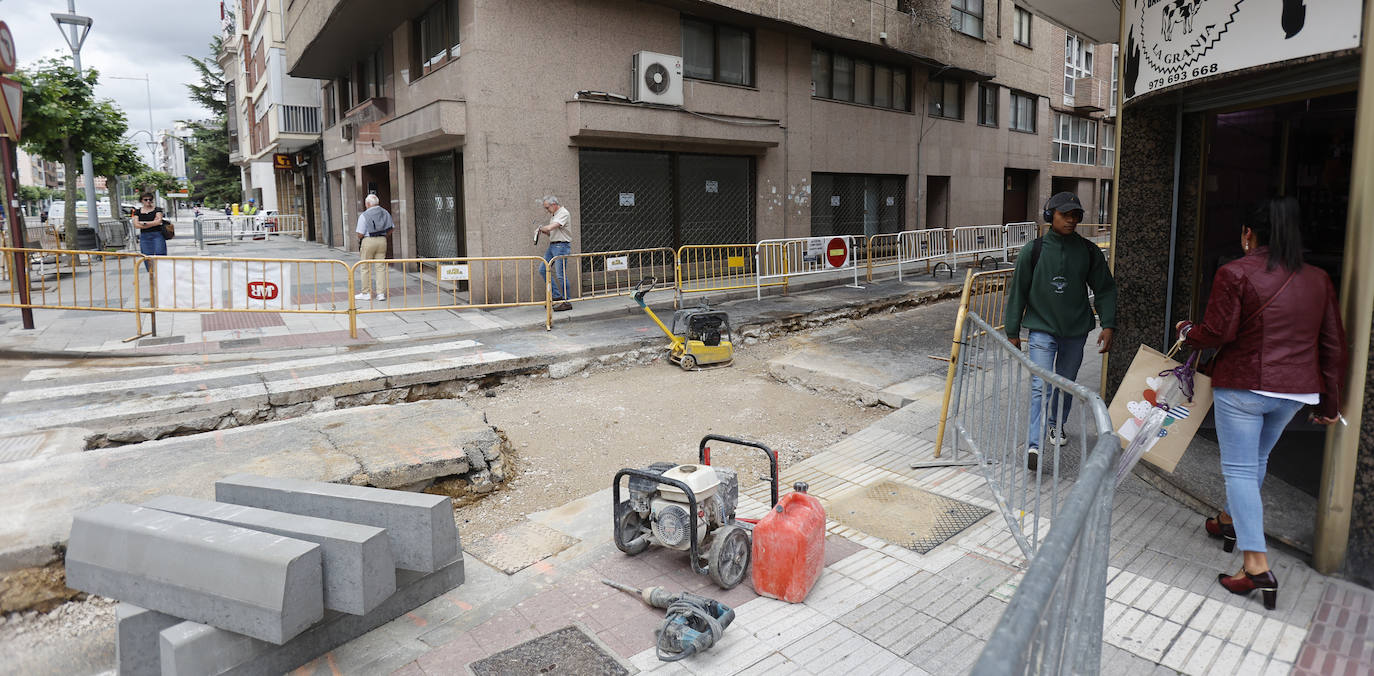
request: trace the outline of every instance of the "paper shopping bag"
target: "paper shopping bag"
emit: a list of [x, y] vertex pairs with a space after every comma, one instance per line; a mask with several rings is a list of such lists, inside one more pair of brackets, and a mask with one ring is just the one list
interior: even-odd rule
[[1168, 472], [1175, 469], [1212, 404], [1212, 390], [1210, 378], [1200, 373], [1193, 375], [1193, 399], [1171, 405], [1161, 401], [1160, 394], [1172, 377], [1166, 373], [1180, 366], [1179, 362], [1145, 345], [1141, 345], [1109, 407], [1109, 413], [1124, 448], [1128, 447], [1132, 440], [1146, 427], [1151, 413], [1162, 409], [1165, 416], [1157, 432], [1147, 444], [1143, 459]]

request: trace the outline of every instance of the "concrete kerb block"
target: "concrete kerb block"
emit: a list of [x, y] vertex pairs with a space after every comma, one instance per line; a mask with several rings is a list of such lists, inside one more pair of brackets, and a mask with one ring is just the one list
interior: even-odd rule
[[228, 676], [255, 676], [263, 674], [288, 672], [434, 599], [464, 582], [464, 562], [460, 558], [436, 572], [425, 575], [403, 570], [397, 573], [399, 589], [380, 606], [363, 617], [328, 611], [324, 619], [284, 645], [275, 645], [238, 634], [193, 622], [184, 622], [163, 630], [159, 636], [158, 646], [164, 676], [203, 676], [209, 674]]
[[272, 478], [248, 474], [236, 474], [216, 481], [216, 501], [385, 528], [390, 543], [396, 568], [426, 573], [437, 571], [460, 557], [461, 550], [450, 498], [445, 496], [291, 479]]
[[124, 601], [145, 608], [222, 628], [281, 644], [323, 618], [322, 548], [316, 544], [147, 508], [113, 502], [75, 515], [65, 564], [68, 587]]
[[158, 676], [162, 673], [160, 663], [159, 635], [161, 631], [184, 621], [180, 618], [121, 602], [116, 608], [116, 655], [117, 673], [121, 676]]
[[385, 530], [377, 527], [178, 496], [161, 496], [142, 504], [146, 507], [315, 543], [321, 545], [325, 608], [351, 614], [361, 615], [371, 611], [396, 590], [395, 567]]

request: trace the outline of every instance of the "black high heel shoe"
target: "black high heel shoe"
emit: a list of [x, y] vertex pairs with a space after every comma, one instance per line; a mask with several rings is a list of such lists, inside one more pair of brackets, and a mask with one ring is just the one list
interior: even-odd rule
[[1262, 592], [1264, 605], [1267, 610], [1275, 610], [1278, 585], [1276, 578], [1271, 570], [1256, 575], [1252, 575], [1242, 569], [1244, 577], [1236, 579], [1224, 573], [1218, 575], [1218, 580], [1221, 586], [1232, 593], [1238, 595], [1247, 595], [1257, 588]]
[[1217, 517], [1207, 518], [1204, 523], [1205, 530], [1210, 537], [1223, 539], [1223, 550], [1228, 553], [1233, 552], [1236, 542], [1236, 535], [1233, 524], [1227, 524], [1219, 521], [1220, 513]]

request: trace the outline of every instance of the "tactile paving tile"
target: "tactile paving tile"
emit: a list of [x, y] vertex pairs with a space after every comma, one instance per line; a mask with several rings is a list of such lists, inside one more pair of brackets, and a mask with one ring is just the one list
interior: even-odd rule
[[827, 517], [844, 525], [921, 554], [925, 554], [987, 516], [992, 510], [895, 482], [884, 481], [849, 492], [827, 503]]
[[530, 640], [469, 664], [470, 671], [477, 676], [504, 676], [508, 674], [552, 674], [626, 676], [630, 673], [604, 646], [578, 626], [572, 625]]
[[42, 443], [47, 434], [40, 433], [0, 438], [0, 463], [19, 461], [37, 456], [42, 450]]
[[202, 331], [261, 328], [286, 325], [279, 313], [271, 312], [243, 313], [221, 312], [201, 315]]
[[579, 542], [577, 538], [532, 521], [525, 521], [464, 546], [464, 551], [507, 574], [513, 574], [543, 559], [556, 554]]

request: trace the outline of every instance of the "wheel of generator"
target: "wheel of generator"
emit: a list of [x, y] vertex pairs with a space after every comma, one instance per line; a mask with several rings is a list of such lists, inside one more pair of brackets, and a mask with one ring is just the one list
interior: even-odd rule
[[644, 536], [643, 522], [638, 512], [633, 510], [627, 500], [618, 504], [614, 511], [614, 540], [617, 548], [628, 555], [633, 556], [645, 551], [649, 545], [648, 538]]
[[715, 533], [707, 556], [708, 572], [710, 579], [722, 589], [732, 589], [744, 580], [747, 573], [751, 555], [751, 543], [749, 533], [739, 526], [731, 524], [724, 526]]
[[680, 359], [679, 364], [683, 371], [691, 371], [697, 369], [697, 360], [692, 354], [684, 354]]

